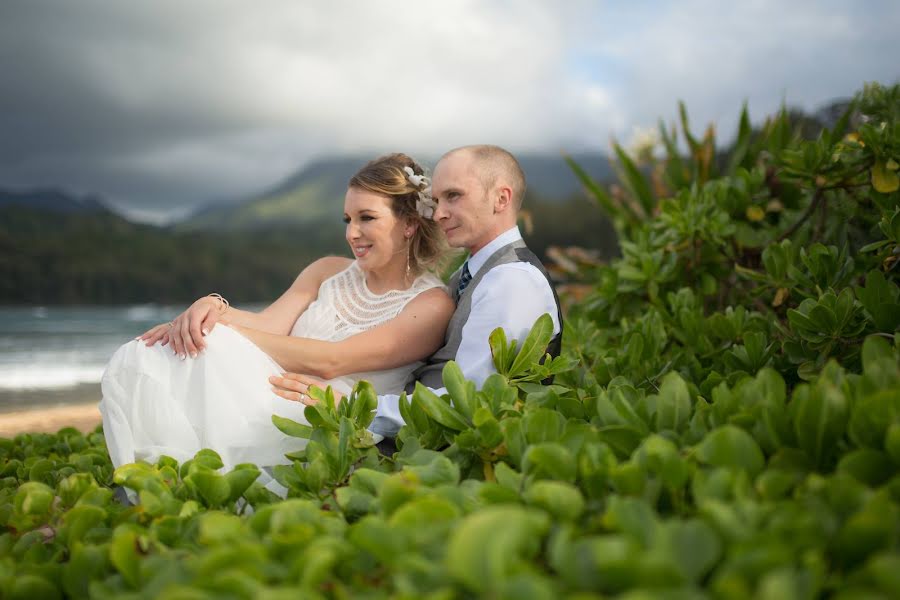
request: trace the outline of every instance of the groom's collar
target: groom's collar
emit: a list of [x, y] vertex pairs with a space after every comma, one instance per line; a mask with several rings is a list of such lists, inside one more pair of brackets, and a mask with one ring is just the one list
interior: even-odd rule
[[468, 268], [473, 278], [479, 270], [496, 251], [505, 246], [523, 238], [517, 225], [499, 235], [468, 259]]

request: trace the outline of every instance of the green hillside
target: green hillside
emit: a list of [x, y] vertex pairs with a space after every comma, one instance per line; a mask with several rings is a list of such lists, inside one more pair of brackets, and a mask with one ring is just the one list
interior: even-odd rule
[[[269, 191], [225, 206], [209, 206], [178, 224], [176, 228], [183, 231], [200, 230], [239, 231], [318, 225], [328, 227], [331, 232], [339, 230], [344, 195], [347, 183], [352, 176], [369, 158], [358, 156], [345, 156], [317, 160], [306, 166]], [[564, 203], [581, 194], [581, 184], [568, 167], [561, 155], [522, 155], [520, 160], [528, 181], [527, 203]], [[577, 153], [573, 156], [597, 180], [608, 180], [612, 172], [607, 156], [599, 153]], [[437, 159], [422, 160], [427, 165], [433, 165]]]

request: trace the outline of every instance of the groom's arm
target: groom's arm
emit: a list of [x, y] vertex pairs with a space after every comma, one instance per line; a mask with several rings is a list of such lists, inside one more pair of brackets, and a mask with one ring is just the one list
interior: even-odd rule
[[[466, 379], [472, 380], [479, 389], [488, 376], [496, 372], [489, 344], [490, 333], [498, 327], [502, 327], [508, 339], [524, 340], [537, 319], [544, 313], [550, 313], [554, 326], [554, 335], [560, 331], [556, 302], [548, 282], [536, 267], [527, 263], [511, 263], [496, 267], [486, 274], [479, 285], [474, 289], [470, 314], [462, 330], [461, 342], [455, 359]], [[378, 399], [378, 407], [370, 431], [393, 438], [404, 424], [399, 411], [399, 395], [380, 395]], [[439, 395], [446, 393], [445, 387], [433, 391]]]

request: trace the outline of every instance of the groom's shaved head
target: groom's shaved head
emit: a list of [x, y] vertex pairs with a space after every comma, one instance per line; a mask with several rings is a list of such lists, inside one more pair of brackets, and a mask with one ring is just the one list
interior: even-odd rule
[[443, 157], [447, 157], [460, 153], [468, 155], [471, 159], [485, 190], [489, 190], [499, 183], [508, 186], [512, 191], [513, 204], [517, 210], [521, 207], [526, 188], [526, 182], [524, 173], [515, 157], [508, 151], [500, 147], [492, 145], [470, 145], [454, 149], [446, 153]]

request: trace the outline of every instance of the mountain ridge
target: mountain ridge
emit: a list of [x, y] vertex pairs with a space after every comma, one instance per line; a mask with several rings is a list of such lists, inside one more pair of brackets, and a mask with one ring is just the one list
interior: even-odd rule
[[113, 213], [114, 211], [99, 196], [91, 194], [85, 195], [76, 195], [57, 187], [39, 187], [22, 190], [0, 188], [0, 209], [16, 206], [28, 209], [40, 210], [63, 214]]
[[[215, 205], [203, 207], [174, 226], [180, 230], [256, 230], [331, 223], [337, 226], [347, 182], [370, 158], [354, 155], [341, 155], [320, 158], [305, 165], [265, 191], [226, 205]], [[581, 185], [561, 155], [539, 154], [524, 154], [518, 157], [528, 183], [526, 198], [535, 198], [545, 202], [562, 202], [581, 192]], [[607, 155], [599, 152], [581, 152], [570, 155], [597, 180], [608, 180], [613, 174]], [[437, 157], [425, 163], [435, 164]]]

